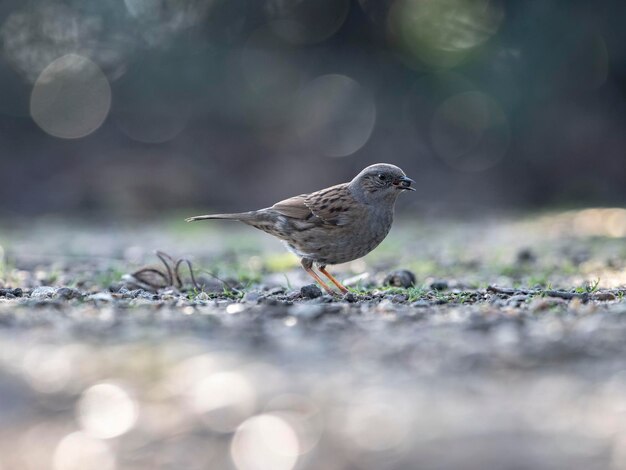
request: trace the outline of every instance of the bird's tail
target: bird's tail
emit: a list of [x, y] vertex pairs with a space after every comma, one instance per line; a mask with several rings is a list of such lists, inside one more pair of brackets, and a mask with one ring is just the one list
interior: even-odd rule
[[196, 216], [185, 219], [187, 223], [190, 222], [199, 220], [216, 219], [228, 219], [233, 220], [244, 221], [248, 220], [251, 216], [253, 212], [245, 212], [243, 213], [219, 214], [213, 214]]

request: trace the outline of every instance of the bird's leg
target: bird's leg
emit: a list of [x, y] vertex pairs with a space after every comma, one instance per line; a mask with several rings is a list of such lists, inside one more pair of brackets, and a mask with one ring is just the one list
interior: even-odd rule
[[319, 285], [321, 285], [328, 294], [333, 295], [335, 294], [333, 290], [313, 271], [312, 266], [313, 265], [312, 261], [304, 257], [301, 261], [301, 265], [308, 274], [314, 278]]
[[321, 266], [318, 266], [319, 271], [327, 277], [341, 292], [345, 294], [349, 292], [347, 288], [341, 284], [338, 280], [327, 271], [325, 265]]

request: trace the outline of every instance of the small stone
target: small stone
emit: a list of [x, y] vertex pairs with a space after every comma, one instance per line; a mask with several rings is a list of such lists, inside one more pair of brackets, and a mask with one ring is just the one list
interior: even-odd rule
[[41, 299], [48, 298], [52, 298], [52, 297], [55, 293], [57, 289], [53, 287], [47, 286], [42, 286], [35, 288], [31, 293], [31, 298]]
[[292, 290], [286, 294], [287, 299], [290, 300], [295, 300], [300, 297], [300, 291], [298, 290]]
[[518, 252], [516, 256], [517, 262], [522, 264], [526, 263], [530, 263], [536, 261], [536, 257], [532, 250], [528, 248], [524, 248], [519, 251]]
[[594, 294], [593, 293], [592, 298], [593, 300], [604, 301], [611, 301], [616, 299], [616, 297], [613, 293], [609, 292], [598, 292]]
[[0, 288], [0, 297], [14, 298], [18, 297], [22, 297], [23, 293], [23, 292], [21, 288], [13, 288], [15, 289], [7, 288]]
[[151, 292], [147, 291], [143, 289], [137, 289], [133, 291], [131, 291], [131, 293], [133, 298], [140, 298], [147, 299], [151, 300], [153, 298], [154, 294]]
[[419, 300], [414, 302], [410, 305], [413, 307], [420, 308], [427, 308], [431, 306], [431, 305], [428, 301], [424, 300]]
[[81, 292], [74, 288], [62, 287], [57, 290], [55, 296], [62, 299], [68, 300], [82, 297], [82, 296]]
[[321, 290], [317, 285], [313, 284], [303, 286], [300, 290], [300, 294], [303, 298], [312, 299], [317, 298], [322, 296], [322, 292]]
[[353, 293], [349, 292], [343, 296], [343, 300], [348, 301], [346, 302], [352, 303], [357, 302], [358, 299], [357, 298]]
[[438, 281], [433, 281], [430, 286], [432, 290], [442, 291], [448, 289], [449, 285], [447, 281], [443, 280], [436, 280]]
[[416, 281], [416, 277], [411, 271], [407, 270], [397, 270], [388, 274], [383, 281], [383, 285], [390, 285], [388, 286], [407, 288], [415, 285]]
[[92, 294], [87, 297], [89, 301], [90, 300], [96, 301], [111, 302], [113, 301], [113, 296], [108, 292], [97, 292], [99, 293]]
[[198, 293], [195, 297], [195, 300], [204, 301], [209, 300], [209, 297], [207, 293], [203, 291], [203, 292]]

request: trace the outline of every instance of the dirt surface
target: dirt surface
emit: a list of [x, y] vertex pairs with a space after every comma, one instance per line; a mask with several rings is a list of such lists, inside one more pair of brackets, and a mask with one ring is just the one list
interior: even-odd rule
[[[49, 219], [0, 229], [0, 469], [285, 469], [626, 469], [626, 210], [592, 209], [549, 214], [459, 221], [434, 218], [412, 221], [401, 218], [384, 244], [366, 258], [332, 270], [352, 288], [348, 297], [322, 295], [282, 246], [261, 232], [231, 224], [187, 225], [177, 216], [159, 224], [93, 225]], [[186, 262], [179, 264], [180, 284], [176, 278], [175, 262], [182, 257], [192, 262], [193, 281]], [[163, 264], [153, 252], [169, 253], [173, 260]]]

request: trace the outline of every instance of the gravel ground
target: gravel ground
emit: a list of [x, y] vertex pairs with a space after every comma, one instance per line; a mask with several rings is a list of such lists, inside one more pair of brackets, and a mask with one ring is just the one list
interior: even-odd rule
[[[11, 469], [285, 469], [626, 469], [626, 215], [626, 210], [596, 209], [525, 217], [487, 218], [476, 221], [402, 220], [382, 246], [364, 260], [337, 267], [333, 272], [353, 287], [349, 296], [333, 298], [320, 292], [271, 238], [246, 227], [212, 224], [190, 226], [179, 223], [97, 226], [52, 220], [0, 230], [0, 398], [0, 469]], [[193, 261], [195, 287], [185, 263], [180, 265], [180, 285], [154, 254], [155, 249]]]

